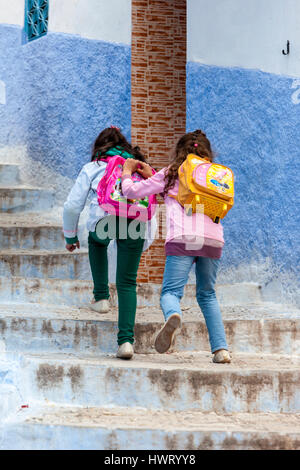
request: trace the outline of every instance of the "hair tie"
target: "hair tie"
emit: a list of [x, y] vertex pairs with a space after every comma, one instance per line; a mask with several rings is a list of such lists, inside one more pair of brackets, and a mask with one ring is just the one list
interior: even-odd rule
[[109, 127], [115, 129], [119, 131], [120, 129], [116, 126], [112, 125]]
[[196, 143], [195, 142], [194, 147], [198, 147], [198, 144]]

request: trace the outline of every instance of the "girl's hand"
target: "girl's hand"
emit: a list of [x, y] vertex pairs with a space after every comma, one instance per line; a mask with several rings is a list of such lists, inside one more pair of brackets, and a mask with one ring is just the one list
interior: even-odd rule
[[66, 248], [69, 252], [73, 252], [76, 248], [76, 246], [79, 250], [80, 248], [80, 242], [78, 241], [74, 244], [66, 244]]
[[123, 166], [123, 174], [128, 173], [126, 174], [130, 174], [136, 171], [138, 166], [140, 162], [138, 160], [129, 158], [127, 158]]
[[139, 165], [136, 171], [140, 174], [146, 179], [152, 177], [153, 175], [152, 169], [150, 165], [144, 162], [139, 162]]

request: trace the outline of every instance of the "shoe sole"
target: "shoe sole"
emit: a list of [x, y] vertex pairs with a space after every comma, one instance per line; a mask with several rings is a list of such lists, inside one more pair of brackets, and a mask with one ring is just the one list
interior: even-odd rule
[[121, 356], [117, 355], [116, 357], [121, 359], [130, 360], [133, 356], [133, 354], [126, 354], [128, 355], [123, 355]]
[[126, 354], [119, 355], [117, 354], [116, 356], [117, 358], [129, 360], [130, 359], [133, 357], [134, 353], [124, 353]]
[[213, 360], [214, 363], [219, 364], [231, 363], [231, 360], [229, 360], [215, 361]]
[[174, 335], [176, 330], [181, 327], [181, 319], [179, 315], [172, 315], [167, 321], [157, 336], [154, 345], [157, 352], [161, 353], [165, 353], [171, 347]]

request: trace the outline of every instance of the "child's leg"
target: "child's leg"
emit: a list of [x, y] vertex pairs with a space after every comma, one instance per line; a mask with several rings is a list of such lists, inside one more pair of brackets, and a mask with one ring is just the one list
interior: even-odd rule
[[92, 275], [94, 286], [93, 294], [96, 302], [105, 299], [109, 299], [108, 274], [107, 248], [110, 241], [108, 238], [103, 240], [101, 240], [96, 236], [95, 232], [90, 232], [88, 237], [89, 259]]
[[195, 257], [181, 256], [167, 256], [164, 274], [160, 303], [165, 319], [165, 323], [156, 337], [154, 345], [157, 352], [164, 353], [168, 351], [172, 344], [176, 330], [181, 327], [181, 316], [180, 301], [183, 295], [184, 289], [194, 258]]
[[177, 313], [181, 315], [180, 302], [184, 292], [184, 288], [188, 280], [189, 273], [191, 269], [194, 259], [194, 257], [188, 256], [167, 256], [163, 280], [163, 284], [160, 299], [160, 303], [166, 322], [172, 314]]
[[213, 352], [223, 349], [229, 350], [228, 349], [225, 332], [220, 309], [218, 301], [216, 297], [215, 288], [216, 277], [219, 264], [219, 259], [215, 259], [200, 257], [198, 257], [196, 263], [196, 279], [197, 287], [196, 294], [198, 303], [204, 316], [209, 335], [209, 339], [212, 353]]
[[[134, 340], [134, 330], [136, 310], [137, 301], [136, 288], [136, 278], [144, 243], [144, 238], [131, 239], [129, 235], [126, 239], [120, 239], [118, 236], [117, 244], [118, 248], [117, 259], [117, 268], [116, 283], [118, 298], [119, 317], [118, 318], [118, 346], [126, 342], [133, 344]], [[120, 219], [121, 223], [125, 223], [129, 225], [131, 221], [127, 219]]]

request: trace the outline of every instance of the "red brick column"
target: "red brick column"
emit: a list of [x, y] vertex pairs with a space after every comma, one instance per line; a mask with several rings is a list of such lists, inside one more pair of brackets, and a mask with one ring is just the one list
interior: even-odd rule
[[[186, 0], [132, 0], [132, 41], [131, 52], [132, 56], [131, 81], [132, 143], [139, 145], [148, 157], [149, 161], [155, 168], [160, 169], [167, 165], [169, 160], [169, 154], [178, 138], [185, 133], [186, 105]], [[140, 265], [138, 282], [146, 282], [161, 283], [165, 259], [163, 246], [164, 240], [157, 240], [143, 256]]]

